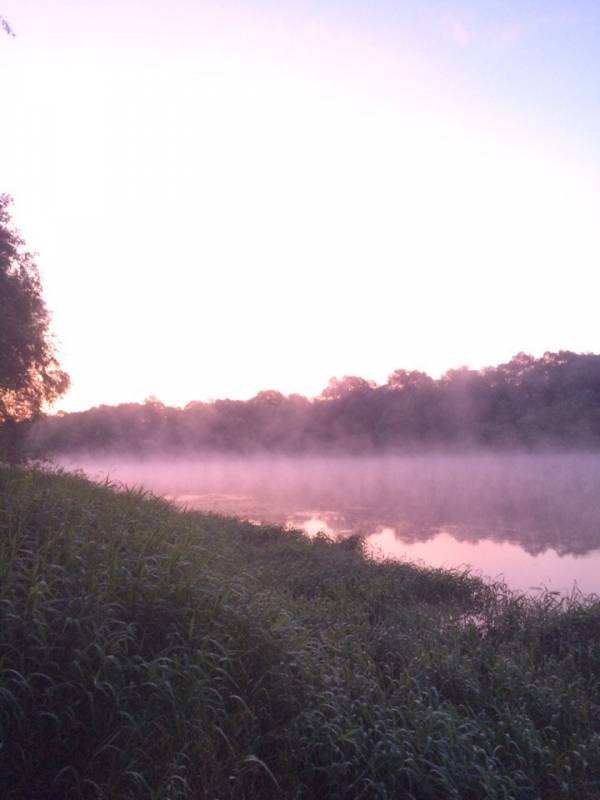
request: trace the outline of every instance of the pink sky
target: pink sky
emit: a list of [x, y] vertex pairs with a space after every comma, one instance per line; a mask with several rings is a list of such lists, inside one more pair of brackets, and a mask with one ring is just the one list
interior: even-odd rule
[[[382, 381], [398, 366], [437, 373], [464, 363], [477, 367], [505, 360], [518, 351], [600, 350], [597, 309], [600, 244], [600, 158], [594, 145], [599, 113], [591, 88], [598, 61], [588, 59], [577, 83], [577, 58], [584, 56], [593, 6], [580, 2], [578, 14], [523, 18], [515, 2], [513, 16], [482, 15], [477, 4], [463, 3], [443, 14], [426, 2], [417, 16], [388, 3], [324, 3], [108, 2], [3, 0], [1, 10], [19, 36], [0, 38], [0, 61], [5, 119], [0, 131], [0, 189], [15, 196], [14, 217], [38, 260], [64, 366], [74, 385], [58, 407], [71, 409], [156, 396], [169, 403], [228, 396], [248, 397], [265, 388], [316, 395], [333, 375], [356, 374]], [[547, 78], [536, 59], [540, 51], [549, 60]]]

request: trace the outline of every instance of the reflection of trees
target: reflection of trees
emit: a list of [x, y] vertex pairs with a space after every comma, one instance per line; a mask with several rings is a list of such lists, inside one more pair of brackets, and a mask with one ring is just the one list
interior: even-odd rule
[[361, 495], [357, 486], [351, 496], [360, 496], [364, 508], [346, 509], [341, 525], [347, 529], [372, 531], [380, 527], [394, 528], [398, 538], [407, 543], [428, 540], [443, 527], [459, 540], [475, 542], [485, 539], [518, 544], [532, 555], [551, 547], [560, 554], [584, 554], [600, 546], [600, 458], [588, 455], [579, 457], [557, 456], [487, 458], [479, 456], [406, 459], [397, 463], [392, 476], [380, 475], [382, 483]]
[[[385, 528], [393, 530], [396, 538], [406, 544], [430, 541], [442, 531], [451, 535], [459, 542], [477, 543], [486, 540], [518, 545], [532, 555], [538, 555], [551, 547], [560, 555], [583, 555], [600, 547], [600, 512], [584, 514], [584, 522], [579, 514], [571, 515], [562, 513], [558, 516], [551, 510], [544, 514], [519, 513], [515, 508], [505, 515], [494, 515], [494, 510], [490, 508], [490, 517], [486, 518], [486, 508], [481, 508], [479, 514], [460, 513], [459, 509], [445, 506], [445, 513], [424, 515], [420, 508], [414, 517], [407, 518], [408, 509], [351, 511], [333, 514], [322, 511], [319, 515], [335, 533], [358, 532], [370, 534]], [[280, 514], [275, 522], [301, 522], [301, 517], [291, 517]]]

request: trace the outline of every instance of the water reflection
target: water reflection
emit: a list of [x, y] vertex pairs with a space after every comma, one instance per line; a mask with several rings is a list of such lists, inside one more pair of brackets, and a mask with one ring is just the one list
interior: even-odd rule
[[557, 591], [563, 594], [568, 594], [577, 589], [587, 594], [600, 592], [600, 548], [589, 552], [586, 556], [574, 555], [561, 555], [551, 548], [534, 555], [525, 551], [517, 544], [489, 539], [480, 539], [474, 542], [458, 541], [451, 533], [442, 531], [426, 542], [407, 543], [398, 538], [392, 529], [384, 529], [368, 539], [371, 552], [375, 555], [420, 562], [436, 567], [469, 567], [482, 576], [495, 580], [503, 580], [516, 590], [534, 594], [543, 590]]
[[98, 477], [107, 474], [128, 484], [140, 484], [190, 508], [213, 511], [300, 528], [314, 536], [320, 529], [334, 537], [360, 533], [368, 538], [369, 547], [389, 557], [415, 559], [437, 566], [469, 565], [489, 578], [503, 575], [510, 585], [523, 591], [542, 584], [560, 591], [570, 591], [575, 581], [585, 593], [600, 590], [600, 457], [592, 454], [500, 455], [453, 455], [350, 459], [223, 459], [129, 462], [116, 459], [73, 464]]

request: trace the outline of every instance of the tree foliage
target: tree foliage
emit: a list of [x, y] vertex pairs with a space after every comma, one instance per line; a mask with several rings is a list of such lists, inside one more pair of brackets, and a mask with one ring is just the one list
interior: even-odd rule
[[45, 404], [50, 404], [67, 390], [69, 383], [68, 375], [59, 367], [54, 342], [50, 333], [50, 317], [43, 298], [39, 273], [32, 254], [26, 251], [24, 241], [13, 226], [9, 211], [11, 200], [8, 195], [0, 195], [0, 430], [3, 434], [0, 444], [4, 449], [8, 448], [9, 431], [14, 432], [16, 425], [37, 417]]
[[397, 369], [383, 386], [354, 376], [331, 380], [319, 398], [310, 399], [296, 395], [285, 397], [276, 391], [265, 391], [248, 401], [220, 400], [210, 403], [194, 402], [181, 409], [166, 407], [155, 400], [146, 403], [105, 406], [41, 421], [35, 436], [42, 446], [53, 451], [117, 449], [132, 452], [168, 451], [249, 453], [258, 451], [300, 453], [317, 452], [366, 453], [434, 448], [492, 447], [499, 448], [551, 446], [555, 447], [600, 448], [600, 355], [562, 351], [537, 358], [521, 353], [504, 364], [479, 370], [455, 368], [436, 380], [421, 372]]

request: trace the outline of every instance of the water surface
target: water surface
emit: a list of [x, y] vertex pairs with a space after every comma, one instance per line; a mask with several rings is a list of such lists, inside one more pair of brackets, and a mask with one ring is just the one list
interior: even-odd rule
[[540, 587], [569, 594], [575, 587], [586, 593], [600, 593], [600, 456], [593, 454], [470, 454], [462, 455], [350, 458], [236, 458], [152, 459], [140, 461], [116, 457], [69, 460], [64, 465], [83, 469], [89, 475], [144, 487], [165, 496], [184, 507], [237, 515], [256, 522], [270, 522], [303, 529], [310, 536], [322, 531], [340, 537], [358, 533], [365, 536], [370, 550], [378, 557], [403, 558], [441, 567], [469, 567], [486, 577], [504, 579], [512, 588], [533, 593]]

